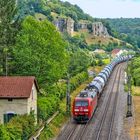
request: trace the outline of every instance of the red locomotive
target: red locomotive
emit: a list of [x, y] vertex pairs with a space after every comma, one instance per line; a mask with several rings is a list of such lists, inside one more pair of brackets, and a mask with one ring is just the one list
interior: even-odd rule
[[72, 110], [74, 120], [76, 120], [78, 122], [84, 121], [88, 121], [92, 116], [97, 106], [97, 92], [94, 90], [85, 90], [81, 91], [79, 95], [74, 99], [73, 106], [73, 112]]

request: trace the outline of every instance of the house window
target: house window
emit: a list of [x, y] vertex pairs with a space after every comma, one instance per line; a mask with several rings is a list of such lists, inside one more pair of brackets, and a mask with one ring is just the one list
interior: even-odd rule
[[9, 98], [8, 101], [13, 101], [13, 99], [11, 98]]
[[10, 119], [14, 117], [15, 116], [17, 115], [14, 113], [6, 113], [8, 114], [4, 114], [4, 123], [6, 123], [10, 121]]

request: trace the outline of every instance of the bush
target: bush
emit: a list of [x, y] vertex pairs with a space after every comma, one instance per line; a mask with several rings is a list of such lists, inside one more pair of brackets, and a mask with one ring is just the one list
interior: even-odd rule
[[10, 140], [10, 138], [9, 133], [4, 125], [0, 125], [0, 140]]
[[38, 112], [39, 118], [43, 120], [47, 120], [51, 115], [59, 109], [59, 98], [56, 96], [52, 94], [51, 94], [47, 97], [39, 97], [38, 100]]
[[35, 121], [33, 116], [31, 115], [19, 115], [15, 117], [14, 117], [5, 125], [0, 125], [0, 140], [28, 140], [28, 139], [30, 135], [35, 129], [35, 124], [34, 126]]
[[71, 78], [70, 83], [70, 87], [71, 91], [75, 90], [77, 87], [78, 86], [88, 78], [88, 74], [85, 72], [81, 72], [83, 73], [80, 73], [75, 76]]

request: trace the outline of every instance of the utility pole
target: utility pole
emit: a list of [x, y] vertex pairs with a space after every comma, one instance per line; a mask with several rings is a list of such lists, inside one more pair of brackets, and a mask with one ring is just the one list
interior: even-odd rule
[[127, 112], [126, 117], [132, 117], [131, 107], [132, 103], [131, 89], [131, 76], [129, 74], [128, 79], [128, 90], [127, 101], [127, 105], [128, 109], [127, 107]]
[[70, 114], [70, 108], [71, 104], [70, 93], [70, 77], [68, 73], [67, 74], [67, 85], [66, 98], [66, 111], [69, 116]]

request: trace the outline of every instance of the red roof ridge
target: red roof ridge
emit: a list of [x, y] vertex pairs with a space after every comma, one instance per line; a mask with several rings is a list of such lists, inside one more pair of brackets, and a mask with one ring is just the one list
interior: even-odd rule
[[39, 91], [38, 85], [36, 80], [34, 76], [0, 76], [0, 98], [29, 98], [31, 93], [33, 84], [35, 84], [37, 91]]

